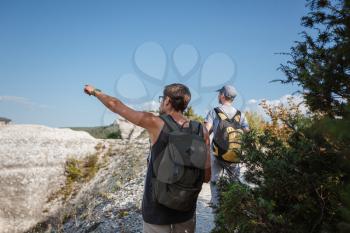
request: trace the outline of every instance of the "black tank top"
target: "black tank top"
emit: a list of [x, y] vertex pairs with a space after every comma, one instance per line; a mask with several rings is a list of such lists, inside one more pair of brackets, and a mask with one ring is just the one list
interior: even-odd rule
[[[155, 177], [153, 170], [153, 164], [155, 160], [158, 156], [162, 156], [162, 153], [168, 143], [169, 134], [170, 130], [169, 128], [165, 123], [161, 132], [156, 142], [151, 149], [151, 154], [148, 165], [145, 183], [142, 205], [142, 212], [143, 220], [147, 223], [151, 224], [164, 225], [174, 224], [184, 222], [190, 220], [194, 215], [196, 208], [186, 212], [176, 210], [168, 208], [163, 205], [157, 203], [153, 197], [151, 180]], [[172, 120], [177, 124], [178, 124], [175, 120], [171, 117]]]

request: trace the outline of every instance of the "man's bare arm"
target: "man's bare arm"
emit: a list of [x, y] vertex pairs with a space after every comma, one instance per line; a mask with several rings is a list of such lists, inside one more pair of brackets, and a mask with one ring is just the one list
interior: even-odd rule
[[211, 166], [210, 149], [210, 143], [209, 134], [206, 128], [207, 127], [203, 127], [204, 135], [205, 142], [207, 147], [207, 156], [205, 168], [205, 173], [204, 182], [207, 183], [210, 181], [211, 175]]
[[132, 123], [148, 130], [151, 131], [158, 128], [159, 126], [159, 121], [158, 117], [157, 117], [151, 113], [139, 111], [137, 111], [127, 106], [118, 99], [114, 97], [110, 96], [99, 91], [94, 92], [95, 88], [89, 85], [86, 85], [84, 91], [88, 94], [93, 94], [109, 109], [113, 112], [116, 113]]
[[212, 124], [208, 122], [204, 122], [205, 127], [209, 135], [210, 135], [210, 134], [212, 130]]

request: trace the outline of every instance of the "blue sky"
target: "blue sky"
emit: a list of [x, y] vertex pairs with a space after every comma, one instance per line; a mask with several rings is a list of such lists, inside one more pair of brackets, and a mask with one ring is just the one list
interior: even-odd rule
[[[280, 63], [285, 63], [288, 57], [274, 54], [280, 52], [288, 52], [294, 41], [300, 40], [300, 19], [307, 11], [304, 0], [260, 0], [172, 1], [77, 1], [44, 1], [34, 0], [28, 1], [0, 0], [0, 116], [12, 119], [15, 123], [40, 124], [57, 127], [70, 126], [93, 126], [111, 123], [115, 115], [106, 114], [104, 106], [95, 99], [84, 94], [83, 90], [84, 84], [91, 84], [137, 108], [141, 108], [158, 96], [164, 84], [181, 81], [189, 85], [199, 99], [194, 105], [196, 111], [203, 115], [215, 96], [214, 87], [226, 82], [233, 84], [240, 94], [237, 103], [237, 108], [243, 108], [252, 99], [278, 99], [297, 90], [296, 86], [268, 82], [272, 80], [283, 78], [283, 74], [277, 70]], [[189, 64], [195, 64], [193, 70], [185, 77], [181, 77], [178, 71]], [[153, 80], [145, 70], [162, 75]], [[180, 55], [174, 58], [176, 50]], [[142, 93], [149, 94], [143, 98]]]

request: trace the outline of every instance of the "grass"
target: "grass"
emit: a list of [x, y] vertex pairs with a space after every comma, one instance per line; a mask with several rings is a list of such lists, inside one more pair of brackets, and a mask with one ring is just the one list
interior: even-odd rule
[[65, 197], [68, 197], [72, 192], [74, 183], [83, 183], [87, 182], [93, 178], [97, 172], [99, 168], [98, 161], [98, 156], [99, 155], [95, 154], [89, 156], [82, 160], [72, 159], [72, 158], [67, 160], [66, 165], [65, 171], [67, 179], [66, 180], [66, 185], [67, 187], [65, 193], [64, 191]]
[[105, 149], [106, 147], [103, 143], [99, 142], [95, 147], [96, 150], [99, 151]]
[[95, 176], [98, 171], [100, 167], [98, 156], [98, 154], [93, 154], [81, 160], [73, 159], [75, 158], [70, 158], [66, 161], [65, 168], [65, 174], [66, 178], [65, 185], [61, 189], [54, 193], [48, 198], [48, 202], [49, 202], [61, 196], [63, 197], [63, 200], [67, 200], [81, 184], [89, 181]]
[[87, 156], [80, 160], [73, 158], [68, 158], [65, 164], [65, 172], [66, 180], [64, 185], [61, 189], [54, 193], [48, 198], [48, 203], [60, 197], [66, 200], [73, 195], [74, 195], [79, 188], [82, 184], [87, 182], [94, 178], [98, 171], [102, 168], [104, 168], [108, 165], [109, 159], [113, 154], [112, 148], [110, 146], [106, 151], [106, 145], [100, 142], [95, 147], [97, 153]]

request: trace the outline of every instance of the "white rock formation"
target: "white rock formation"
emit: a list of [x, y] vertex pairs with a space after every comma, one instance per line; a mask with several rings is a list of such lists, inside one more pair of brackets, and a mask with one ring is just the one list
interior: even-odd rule
[[80, 132], [69, 129], [50, 128], [38, 125], [10, 125], [0, 126], [0, 229], [0, 233], [11, 233], [22, 232], [31, 227], [43, 219], [45, 214], [43, 212], [47, 199], [50, 195], [58, 190], [65, 181], [64, 172], [64, 164], [68, 158], [81, 158], [96, 152], [95, 146], [97, 145], [98, 141], [85, 132]]
[[124, 139], [128, 139], [132, 140], [135, 139], [141, 135], [144, 130], [144, 129], [133, 124], [123, 118], [119, 118], [117, 122], [113, 123], [119, 125], [119, 130], [120, 128], [122, 138]]

